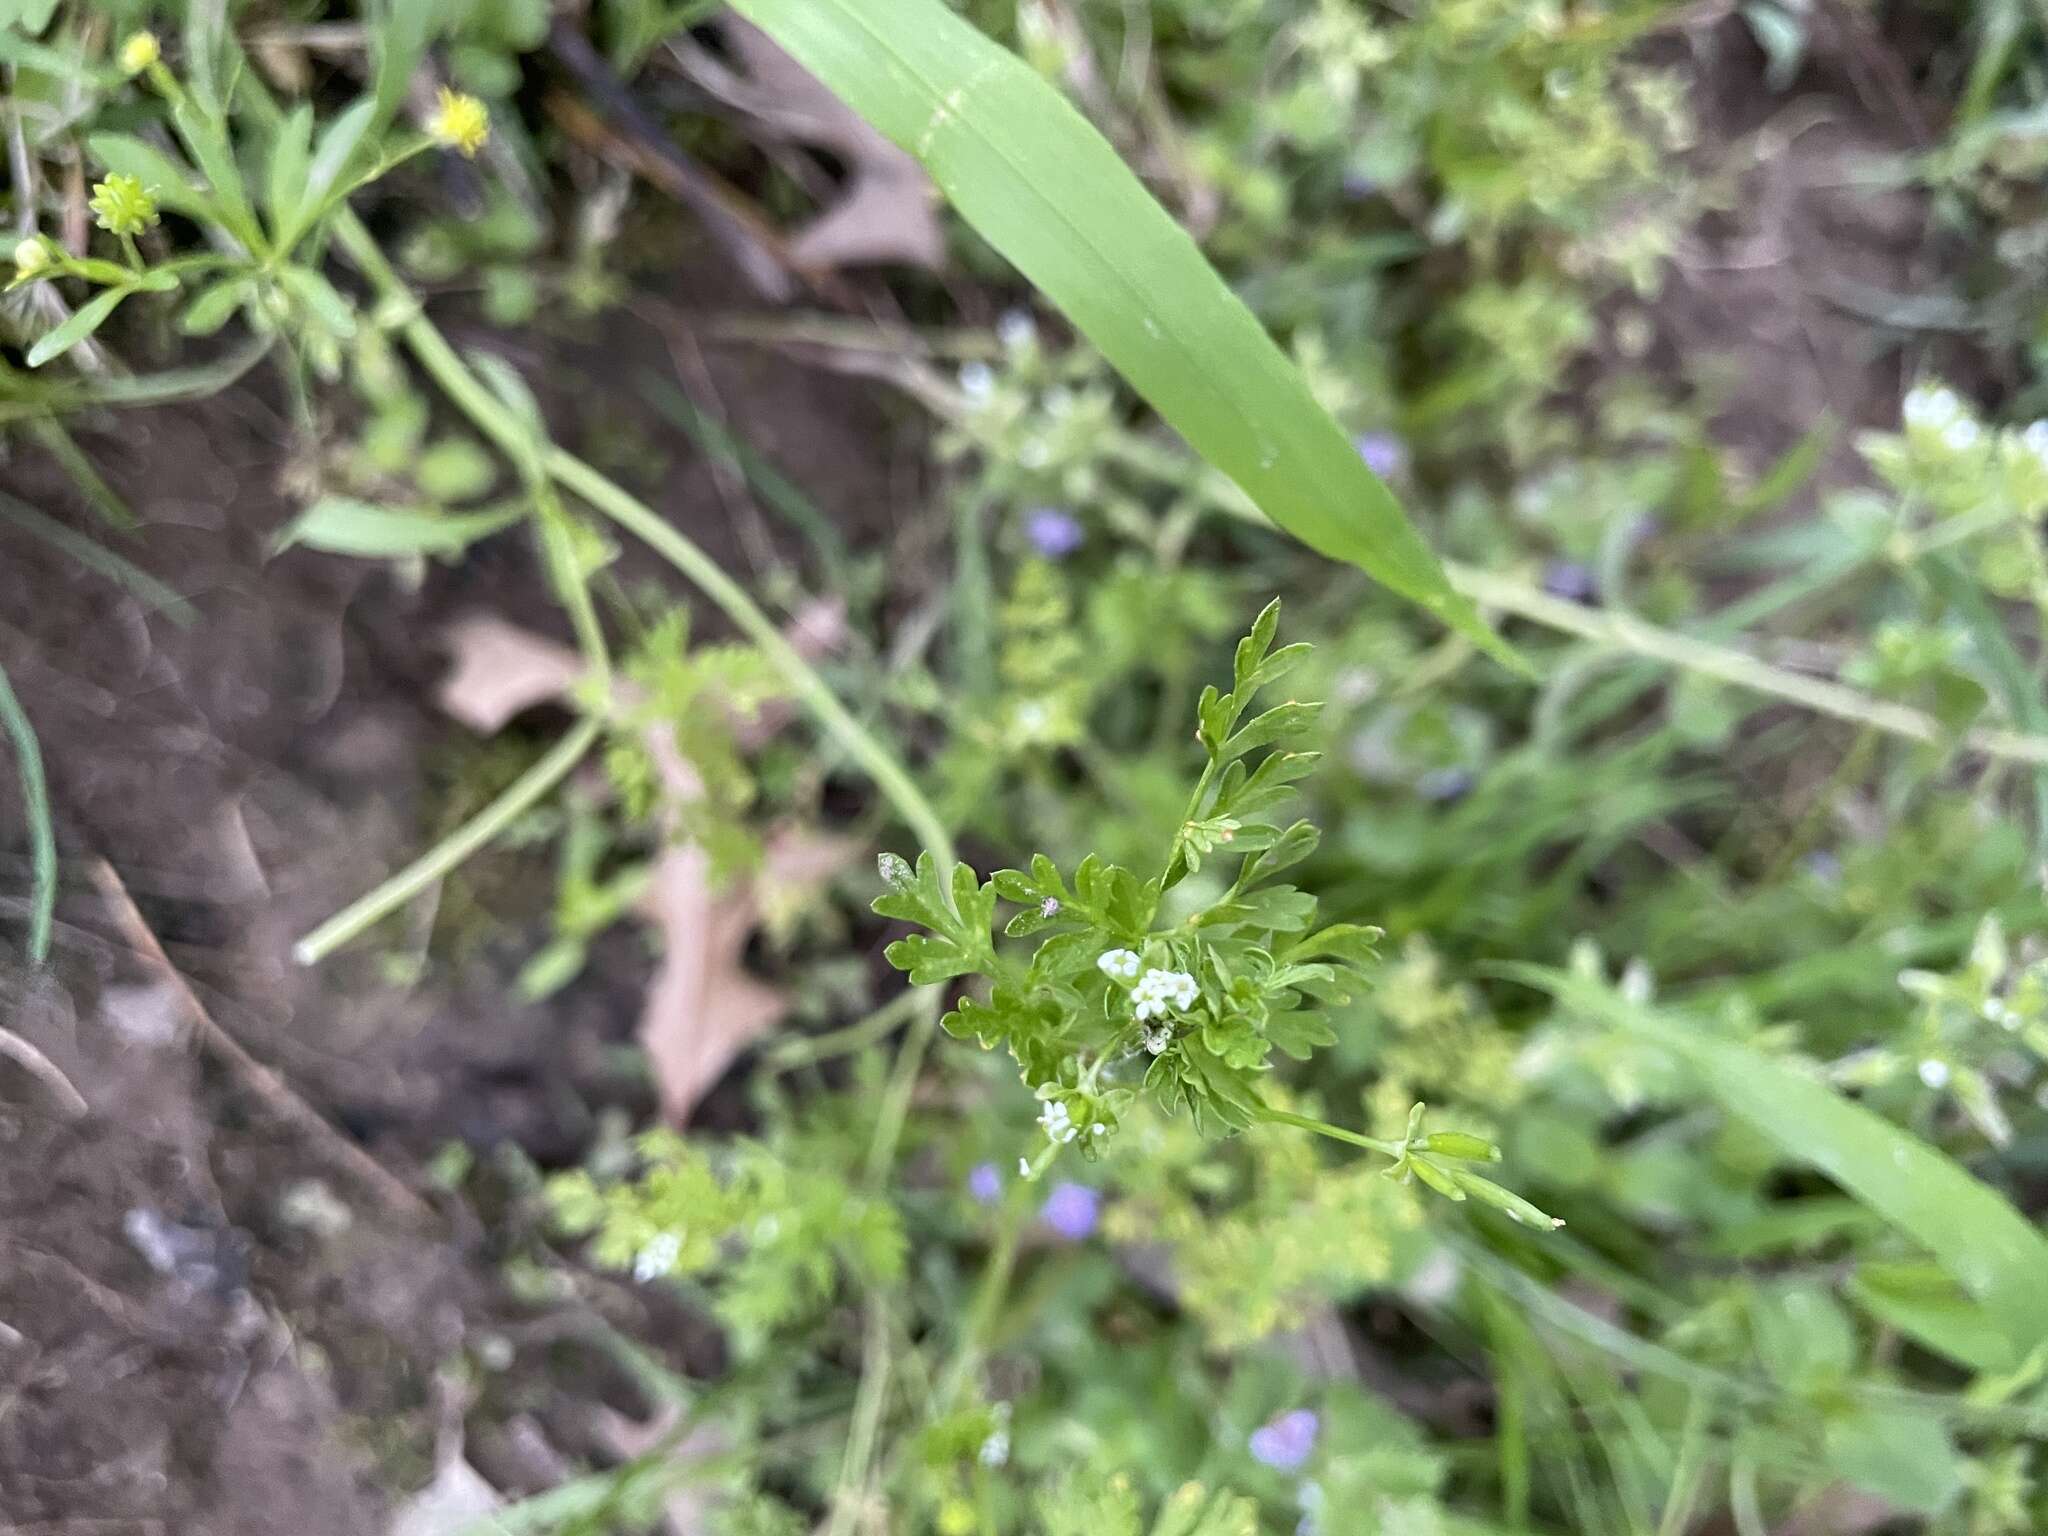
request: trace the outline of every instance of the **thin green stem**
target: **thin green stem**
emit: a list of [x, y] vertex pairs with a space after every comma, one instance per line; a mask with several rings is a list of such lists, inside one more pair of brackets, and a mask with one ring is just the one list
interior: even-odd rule
[[601, 734], [601, 722], [593, 718], [581, 722], [479, 814], [408, 866], [305, 936], [294, 948], [294, 958], [301, 964], [315, 964], [433, 885], [494, 839], [545, 796], [581, 761]]
[[[560, 486], [646, 543], [700, 589], [775, 665], [798, 698], [869, 777], [902, 818], [920, 844], [949, 866], [956, 858], [951, 836], [927, 800], [890, 752], [850, 712], [750, 595], [711, 557], [649, 507], [600, 472], [557, 445], [547, 447], [543, 467]], [[399, 330], [415, 357], [463, 412], [516, 461], [530, 449], [529, 430], [472, 372], [418, 306], [418, 302], [358, 218], [345, 209], [335, 224], [340, 243], [384, 298], [411, 311]]]
[[855, 1023], [820, 1035], [795, 1037], [784, 1040], [768, 1053], [764, 1066], [769, 1072], [778, 1075], [861, 1050], [879, 1041], [911, 1015], [924, 1000], [920, 990], [906, 989]]
[[[1666, 663], [1829, 716], [1930, 745], [1954, 745], [1996, 759], [2048, 765], [2048, 737], [1995, 728], [1974, 728], [1957, 735], [1928, 713], [1871, 696], [1847, 685], [1788, 671], [1741, 650], [1688, 637], [1613, 610], [1595, 609], [1554, 597], [1521, 580], [1446, 560], [1443, 565], [1452, 587], [1468, 598], [1552, 629]], [[1177, 487], [1228, 517], [1270, 528], [1270, 521], [1241, 491], [1220, 477], [1197, 472], [1172, 451], [1126, 436], [1110, 439], [1105, 456], [1136, 472]], [[906, 378], [903, 385], [932, 410], [959, 425], [966, 425], [965, 409], [944, 386], [922, 378]]]
[[1404, 1148], [1398, 1143], [1368, 1136], [1322, 1121], [1269, 1107], [1262, 1107], [1260, 1115], [1263, 1120], [1304, 1130], [1380, 1153], [1393, 1159], [1403, 1156]]
[[29, 952], [32, 963], [39, 966], [45, 962], [50, 946], [57, 886], [57, 861], [53, 826], [38, 739], [5, 674], [0, 669], [0, 723], [10, 736], [15, 754], [31, 848], [33, 878], [29, 931]]

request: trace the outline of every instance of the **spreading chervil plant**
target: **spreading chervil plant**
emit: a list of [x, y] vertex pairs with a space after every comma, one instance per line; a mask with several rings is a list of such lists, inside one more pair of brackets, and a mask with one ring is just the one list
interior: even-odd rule
[[[1295, 670], [1312, 649], [1304, 643], [1273, 649], [1281, 607], [1275, 599], [1236, 647], [1231, 689], [1204, 688], [1196, 709], [1196, 736], [1208, 758], [1157, 874], [1148, 879], [1090, 854], [1066, 877], [1045, 854], [982, 881], [967, 864], [883, 854], [877, 913], [924, 929], [890, 944], [887, 958], [920, 986], [979, 976], [987, 988], [962, 994], [942, 1019], [948, 1033], [1009, 1051], [1042, 1107], [1043, 1146], [1020, 1160], [1022, 1173], [1036, 1178], [1069, 1146], [1090, 1160], [1101, 1155], [1136, 1097], [1144, 1094], [1209, 1134], [1228, 1135], [1263, 1124], [1297, 1127], [1367, 1148], [1391, 1158], [1390, 1176], [1415, 1179], [1456, 1201], [1472, 1196], [1543, 1229], [1559, 1223], [1464, 1164], [1498, 1160], [1499, 1150], [1474, 1135], [1422, 1131], [1423, 1105], [1415, 1104], [1401, 1140], [1371, 1137], [1278, 1108], [1261, 1089], [1280, 1055], [1301, 1062], [1335, 1039], [1339, 1012], [1369, 985], [1381, 929], [1349, 922], [1319, 924], [1317, 898], [1277, 878], [1316, 850], [1318, 829], [1278, 814], [1320, 755], [1302, 748], [1322, 706], [1292, 698], [1252, 712], [1257, 695]], [[1172, 893], [1208, 862], [1240, 860], [1229, 886], [1183, 911]], [[997, 929], [1003, 905], [1015, 908]]]

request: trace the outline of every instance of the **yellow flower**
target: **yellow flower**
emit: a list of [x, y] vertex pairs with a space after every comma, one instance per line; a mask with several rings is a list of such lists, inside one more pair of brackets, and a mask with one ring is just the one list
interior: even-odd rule
[[439, 91], [437, 108], [427, 123], [427, 131], [436, 142], [457, 150], [467, 158], [473, 158], [489, 137], [489, 118], [486, 106], [474, 96], [444, 87]]
[[14, 249], [15, 274], [14, 283], [23, 283], [31, 280], [50, 265], [51, 259], [50, 253], [40, 236], [31, 236], [18, 243]]
[[89, 204], [100, 227], [116, 235], [133, 236], [160, 222], [156, 199], [136, 176], [115, 173], [95, 185]]
[[119, 53], [119, 63], [125, 74], [133, 77], [160, 61], [160, 50], [158, 40], [154, 34], [146, 30], [133, 33], [123, 44]]

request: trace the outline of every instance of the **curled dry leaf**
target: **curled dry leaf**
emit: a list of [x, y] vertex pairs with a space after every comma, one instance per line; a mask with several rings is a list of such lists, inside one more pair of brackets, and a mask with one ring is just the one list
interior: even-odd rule
[[[754, 930], [783, 916], [857, 853], [854, 843], [798, 828], [785, 828], [768, 837], [761, 869], [746, 879], [714, 886], [705, 852], [674, 835], [675, 810], [702, 795], [702, 783], [668, 731], [650, 733], [646, 743], [671, 811], [669, 844], [655, 861], [640, 910], [663, 938], [663, 957], [648, 990], [639, 1028], [667, 1118], [680, 1125], [741, 1052], [780, 1023], [789, 1006], [783, 994], [745, 970], [744, 951]], [[581, 658], [565, 646], [489, 616], [471, 616], [450, 627], [445, 640], [455, 664], [436, 695], [443, 711], [481, 733], [493, 733], [526, 709], [567, 696], [584, 674]], [[844, 634], [843, 609], [824, 601], [798, 615], [787, 636], [806, 657], [825, 654]], [[788, 710], [764, 710], [741, 731], [742, 741], [757, 745], [789, 718]]]
[[707, 50], [683, 40], [675, 50], [686, 72], [699, 85], [783, 138], [831, 151], [847, 166], [848, 182], [842, 198], [789, 240], [790, 255], [803, 267], [826, 269], [885, 263], [908, 263], [938, 271], [944, 264], [945, 242], [931, 183], [915, 159], [866, 123], [759, 29], [735, 16], [726, 18], [723, 35], [744, 73], [735, 73]]

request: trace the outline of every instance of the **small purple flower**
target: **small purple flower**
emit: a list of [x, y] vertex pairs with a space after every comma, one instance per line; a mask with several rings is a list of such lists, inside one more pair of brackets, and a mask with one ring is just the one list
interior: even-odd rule
[[976, 1165], [970, 1172], [967, 1181], [967, 1188], [973, 1199], [984, 1205], [994, 1204], [1002, 1195], [1003, 1183], [1000, 1171], [993, 1162], [984, 1162]]
[[1447, 766], [1426, 771], [1417, 778], [1415, 786], [1418, 795], [1429, 803], [1443, 805], [1454, 804], [1469, 794], [1476, 782], [1476, 776], [1470, 769], [1460, 766]]
[[1367, 467], [1383, 479], [1399, 476], [1407, 467], [1408, 455], [1405, 443], [1389, 432], [1368, 432], [1354, 438], [1354, 447]]
[[1057, 897], [1047, 897], [1042, 901], [1039, 911], [1040, 918], [1050, 919], [1057, 915], [1061, 909], [1061, 904]]
[[1058, 560], [1074, 552], [1083, 543], [1084, 531], [1079, 521], [1070, 513], [1057, 508], [1041, 506], [1030, 510], [1026, 517], [1026, 531], [1028, 540], [1040, 555], [1048, 559]]
[[1284, 1471], [1294, 1471], [1306, 1462], [1314, 1450], [1320, 1427], [1318, 1415], [1311, 1409], [1296, 1409], [1278, 1416], [1249, 1435], [1248, 1446], [1253, 1457], [1267, 1466]]
[[1042, 1218], [1055, 1234], [1068, 1242], [1080, 1242], [1092, 1235], [1098, 1222], [1100, 1205], [1099, 1192], [1092, 1187], [1063, 1181], [1054, 1187], [1041, 1210]]
[[1543, 590], [1549, 595], [1576, 603], [1592, 604], [1597, 602], [1599, 594], [1597, 578], [1590, 567], [1580, 562], [1554, 559], [1545, 566], [1542, 581]]

